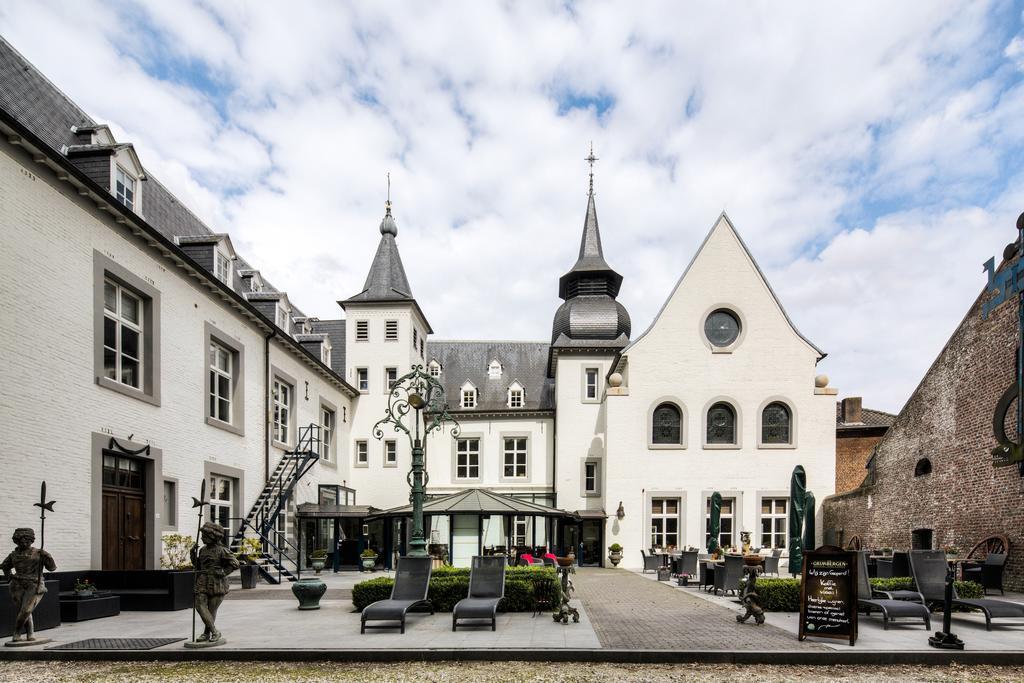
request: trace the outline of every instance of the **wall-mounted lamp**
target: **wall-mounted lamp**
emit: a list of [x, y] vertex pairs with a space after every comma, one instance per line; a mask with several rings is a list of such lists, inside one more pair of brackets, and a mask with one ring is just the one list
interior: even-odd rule
[[622, 501], [620, 501], [616, 514], [617, 519], [621, 520], [625, 517], [625, 512]]

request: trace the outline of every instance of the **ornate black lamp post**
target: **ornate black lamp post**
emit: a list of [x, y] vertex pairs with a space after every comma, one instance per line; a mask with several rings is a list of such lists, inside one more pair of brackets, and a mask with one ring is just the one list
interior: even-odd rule
[[423, 507], [425, 491], [429, 478], [425, 471], [424, 441], [431, 432], [438, 431], [447, 423], [452, 425], [451, 432], [453, 438], [459, 437], [460, 427], [455, 419], [449, 414], [444, 389], [438, 381], [423, 371], [422, 365], [415, 365], [409, 373], [396, 380], [390, 392], [385, 416], [374, 425], [373, 434], [378, 440], [383, 438], [385, 426], [390, 424], [395, 432], [402, 432], [409, 438], [412, 455], [412, 466], [407, 476], [411, 491], [410, 500], [413, 507], [413, 527], [409, 544], [408, 557], [428, 557], [424, 528]]

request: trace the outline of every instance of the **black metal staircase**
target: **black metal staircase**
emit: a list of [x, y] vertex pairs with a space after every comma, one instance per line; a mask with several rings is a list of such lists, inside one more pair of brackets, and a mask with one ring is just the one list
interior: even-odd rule
[[258, 538], [262, 548], [257, 561], [260, 575], [270, 583], [278, 584], [283, 580], [296, 581], [293, 569], [297, 569], [301, 550], [283, 533], [277, 533], [277, 522], [284, 512], [298, 482], [313, 466], [319, 458], [321, 442], [319, 425], [312, 424], [299, 429], [297, 447], [283, 455], [246, 517], [242, 520], [230, 544], [231, 551], [238, 553], [242, 542], [247, 537]]

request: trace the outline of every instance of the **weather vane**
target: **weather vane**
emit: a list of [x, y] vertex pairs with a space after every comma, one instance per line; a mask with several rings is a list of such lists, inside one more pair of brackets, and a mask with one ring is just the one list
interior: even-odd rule
[[594, 163], [600, 159], [596, 157], [595, 158], [593, 150], [593, 144], [591, 140], [590, 145], [590, 152], [588, 156], [584, 160], [588, 162], [590, 167], [589, 182], [589, 188], [590, 194], [593, 194], [594, 168]]

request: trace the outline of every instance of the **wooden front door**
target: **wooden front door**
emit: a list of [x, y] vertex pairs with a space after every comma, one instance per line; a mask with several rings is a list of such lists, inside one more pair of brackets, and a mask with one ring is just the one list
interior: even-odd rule
[[104, 452], [102, 523], [102, 570], [134, 570], [145, 569], [146, 529], [146, 504], [143, 479], [144, 461]]

